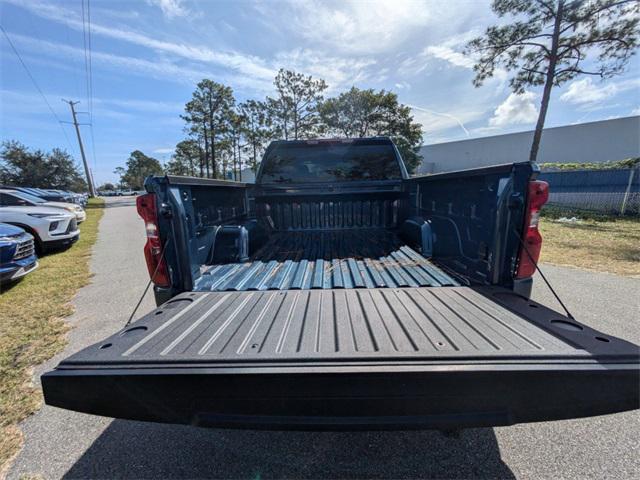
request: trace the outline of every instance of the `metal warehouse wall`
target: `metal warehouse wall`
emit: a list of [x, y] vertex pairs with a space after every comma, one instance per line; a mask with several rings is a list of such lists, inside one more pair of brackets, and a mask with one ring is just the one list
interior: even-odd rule
[[[553, 162], [560, 163], [597, 163], [640, 156], [640, 116], [616, 119], [544, 129], [538, 159], [539, 163]], [[527, 161], [533, 136], [533, 131], [517, 133], [445, 143], [423, 146], [420, 153], [423, 157], [423, 162], [416, 173], [433, 173], [471, 168], [498, 164]]]

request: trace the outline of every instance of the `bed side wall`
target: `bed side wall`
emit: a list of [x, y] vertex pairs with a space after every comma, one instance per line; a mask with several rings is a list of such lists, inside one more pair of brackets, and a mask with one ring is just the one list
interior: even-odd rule
[[522, 232], [524, 220], [525, 196], [528, 183], [534, 176], [535, 168], [527, 162], [443, 174], [415, 177], [405, 181], [410, 195], [410, 214], [424, 218], [430, 224], [433, 236], [433, 258], [473, 283], [496, 284], [512, 288], [515, 265], [520, 246], [519, 236]]

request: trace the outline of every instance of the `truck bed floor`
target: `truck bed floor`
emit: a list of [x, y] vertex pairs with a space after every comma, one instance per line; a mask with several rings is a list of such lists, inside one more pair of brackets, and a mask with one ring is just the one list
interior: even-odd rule
[[381, 229], [351, 229], [353, 230], [284, 232], [272, 235], [267, 243], [246, 262], [208, 266], [204, 267], [195, 289], [199, 291], [289, 290], [304, 289], [414, 287], [427, 286], [453, 286], [459, 284], [433, 263], [402, 242], [394, 232]]
[[[216, 364], [232, 362], [361, 361], [421, 361], [497, 359], [593, 359], [602, 348], [614, 346], [608, 337], [599, 342], [595, 335], [556, 319], [553, 312], [512, 294], [504, 293], [505, 298], [484, 295], [469, 287], [440, 288], [309, 290], [281, 292], [217, 292], [182, 294], [134, 324], [131, 328], [105, 342], [105, 347], [87, 353], [92, 362], [97, 360], [104, 365], [150, 363], [191, 364]], [[531, 316], [529, 321], [505, 306], [522, 310]], [[70, 359], [82, 362], [83, 351]]]

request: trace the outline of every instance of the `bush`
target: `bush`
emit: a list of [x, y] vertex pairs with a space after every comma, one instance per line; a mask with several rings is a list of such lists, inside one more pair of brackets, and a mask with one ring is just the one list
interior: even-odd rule
[[548, 171], [546, 172], [557, 171], [584, 170], [607, 170], [629, 168], [633, 168], [640, 165], [640, 156], [617, 161], [611, 161], [600, 163], [540, 163], [538, 164], [542, 171]]

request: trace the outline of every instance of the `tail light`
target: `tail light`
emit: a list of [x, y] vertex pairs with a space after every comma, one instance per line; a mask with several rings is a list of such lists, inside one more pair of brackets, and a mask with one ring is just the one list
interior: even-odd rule
[[542, 242], [542, 238], [538, 228], [540, 212], [543, 205], [547, 202], [549, 194], [549, 188], [548, 183], [541, 181], [531, 181], [529, 184], [526, 209], [526, 218], [523, 242], [526, 247], [521, 246], [516, 274], [517, 279], [529, 278], [535, 273], [536, 265], [539, 260]]
[[144, 219], [147, 239], [144, 249], [144, 253], [149, 274], [153, 283], [158, 286], [165, 287], [170, 286], [170, 279], [166, 263], [163, 257], [163, 249], [159, 234], [157, 215], [157, 211], [156, 198], [155, 194], [145, 194], [137, 197], [136, 202], [138, 214]]

